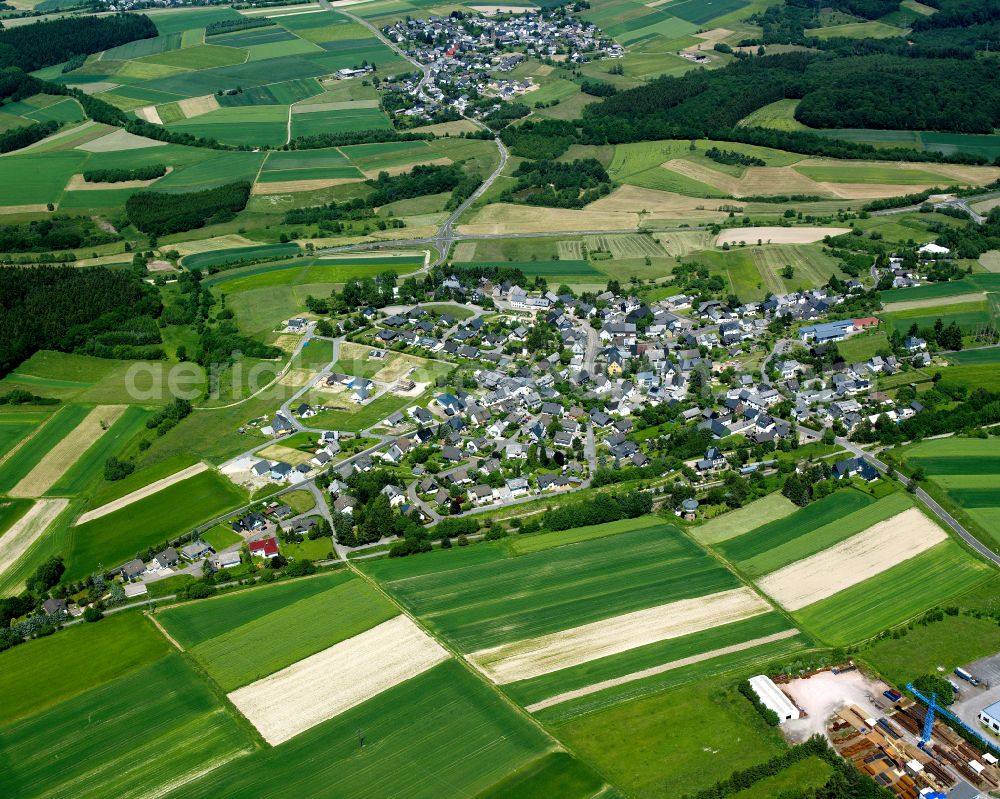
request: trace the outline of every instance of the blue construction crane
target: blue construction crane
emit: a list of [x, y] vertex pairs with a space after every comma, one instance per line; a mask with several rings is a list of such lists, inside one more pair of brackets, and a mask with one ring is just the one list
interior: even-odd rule
[[975, 736], [993, 750], [1000, 752], [1000, 746], [991, 741], [957, 717], [936, 703], [936, 693], [932, 693], [930, 700], [921, 693], [911, 684], [907, 684], [906, 688], [914, 697], [927, 705], [927, 713], [925, 717], [921, 738], [919, 742], [920, 748], [925, 748], [931, 739], [932, 729], [935, 715], [939, 714], [949, 719], [963, 729]]

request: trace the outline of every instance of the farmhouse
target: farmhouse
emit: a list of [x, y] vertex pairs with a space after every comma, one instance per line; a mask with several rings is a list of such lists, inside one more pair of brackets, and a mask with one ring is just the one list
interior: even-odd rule
[[780, 721], [797, 720], [800, 716], [800, 712], [796, 707], [769, 677], [761, 674], [750, 678], [749, 683], [760, 700], [766, 707], [776, 713]]

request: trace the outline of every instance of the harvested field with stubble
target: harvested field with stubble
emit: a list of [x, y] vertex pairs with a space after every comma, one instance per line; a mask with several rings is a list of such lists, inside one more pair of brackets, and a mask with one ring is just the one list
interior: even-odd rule
[[368, 700], [448, 659], [448, 652], [428, 636], [406, 616], [401, 615], [307, 658], [283, 670], [229, 694], [229, 698], [271, 745], [277, 745]]
[[808, 244], [822, 241], [824, 237], [841, 235], [850, 232], [848, 228], [800, 227], [744, 227], [727, 229], [721, 232], [714, 242], [715, 246], [721, 246], [725, 244], [737, 244], [741, 242], [755, 242], [759, 240], [766, 244]]
[[876, 576], [904, 561], [914, 557], [947, 539], [947, 534], [917, 509], [912, 508], [871, 527], [867, 530], [819, 553], [792, 564], [766, 576], [758, 582], [759, 587], [788, 610], [798, 610], [832, 596], [863, 581]]
[[72, 432], [51, 448], [26, 476], [11, 489], [10, 495], [16, 497], [38, 497], [48, 491], [85, 451], [104, 434], [105, 430], [113, 424], [128, 406], [122, 405], [96, 406]]
[[767, 612], [771, 608], [751, 589], [744, 587], [736, 589], [661, 605], [606, 619], [533, 639], [506, 644], [472, 653], [470, 660], [493, 680], [500, 684], [528, 679], [650, 644], [737, 621]]
[[68, 505], [69, 499], [40, 499], [19, 519], [13, 523], [0, 539], [0, 575], [10, 568], [31, 546], [45, 531]]
[[192, 118], [218, 110], [220, 107], [215, 95], [207, 95], [203, 96], [179, 100], [177, 104], [185, 118]]

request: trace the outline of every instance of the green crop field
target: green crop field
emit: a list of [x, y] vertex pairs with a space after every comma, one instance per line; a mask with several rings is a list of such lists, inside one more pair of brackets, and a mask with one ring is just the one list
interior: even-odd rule
[[891, 303], [908, 301], [934, 299], [980, 292], [1000, 291], [1000, 274], [986, 273], [977, 273], [959, 280], [930, 283], [914, 287], [890, 290], [881, 293], [882, 302], [887, 304]]
[[604, 537], [662, 525], [662, 520], [655, 516], [644, 516], [636, 519], [625, 519], [607, 523], [574, 528], [555, 532], [547, 532], [511, 538], [508, 545], [514, 555], [523, 555], [544, 550]]
[[[294, 601], [288, 601], [288, 591], [281, 604], [274, 604], [275, 597], [254, 596], [255, 608], [265, 601], [272, 603], [270, 612], [229, 628], [198, 644], [188, 650], [225, 691], [230, 691], [268, 675], [398, 615], [396, 607], [365, 582], [345, 571], [302, 582], [320, 582], [324, 590]], [[208, 600], [191, 609], [180, 606], [189, 619], [199, 611], [202, 615], [215, 617], [227, 611], [245, 617], [247, 612], [230, 604], [220, 609], [218, 600]], [[168, 609], [159, 618], [170, 633], [179, 627]], [[204, 627], [195, 616], [195, 629]], [[256, 592], [262, 595], [268, 594], [268, 588]]]
[[54, 414], [41, 428], [5, 462], [0, 473], [0, 493], [6, 493], [28, 474], [40, 460], [87, 416], [91, 408], [80, 405], [67, 405]]
[[741, 508], [728, 512], [692, 529], [692, 535], [704, 544], [717, 544], [740, 535], [751, 530], [781, 519], [796, 511], [796, 506], [779, 493], [772, 493]]
[[[605, 283], [608, 276], [584, 260], [541, 260], [521, 262], [494, 262], [498, 265], [508, 268], [520, 269], [528, 277], [540, 276], [556, 285], [560, 282]], [[456, 262], [455, 266], [471, 266], [476, 264], [469, 262], [464, 263]], [[491, 262], [485, 261], [478, 264]]]
[[737, 587], [737, 579], [669, 524], [658, 526], [510, 558], [501, 546], [476, 547], [493, 553], [489, 561], [454, 567], [455, 559], [438, 558], [433, 563], [445, 564], [445, 571], [433, 571], [432, 558], [424, 557], [418, 567], [426, 573], [414, 574], [410, 565], [376, 561], [364, 565], [385, 587], [433, 629], [465, 652], [538, 636], [644, 608]]
[[998, 523], [1000, 519], [1000, 494], [997, 490], [997, 481], [1000, 474], [1000, 457], [995, 439], [953, 437], [924, 442], [905, 448], [903, 455], [910, 466], [923, 468], [930, 481], [928, 488], [941, 501], [951, 502], [958, 508], [952, 510], [969, 517], [975, 526], [995, 541], [1000, 541]]
[[[746, 699], [731, 686], [717, 680], [704, 680], [599, 711], [554, 725], [554, 733], [570, 747], [632, 796], [650, 798], [664, 795], [664, 785], [677, 796], [705, 788], [739, 770], [762, 762], [783, 751], [786, 746], [779, 732], [768, 726]], [[698, 734], [692, 734], [692, 720], [696, 720]]]
[[183, 264], [186, 268], [203, 270], [215, 266], [219, 266], [246, 260], [271, 258], [279, 256], [291, 256], [300, 252], [297, 244], [291, 242], [284, 244], [275, 244], [236, 248], [192, 254], [183, 258]]
[[376, 107], [360, 109], [339, 111], [320, 111], [313, 113], [292, 113], [292, 138], [329, 133], [345, 132], [357, 130], [391, 129], [391, 125], [385, 113]]
[[73, 528], [71, 549], [67, 557], [67, 579], [79, 579], [101, 565], [110, 569], [134, 557], [136, 553], [157, 545], [169, 538], [185, 533], [198, 524], [239, 506], [245, 502], [245, 494], [226, 478], [212, 471], [205, 471], [102, 517]]
[[189, 9], [174, 11], [151, 11], [149, 16], [156, 26], [159, 33], [163, 35], [206, 26], [214, 22], [239, 19], [240, 15], [236, 12], [228, 8], [212, 8], [208, 9]]
[[915, 323], [919, 328], [933, 327], [939, 317], [945, 326], [955, 323], [966, 333], [979, 328], [991, 321], [993, 317], [988, 301], [984, 300], [966, 303], [959, 303], [883, 313], [882, 316], [897, 330], [904, 333]]
[[727, 559], [739, 563], [764, 554], [774, 548], [808, 535], [818, 527], [835, 523], [847, 515], [875, 503], [874, 498], [853, 488], [838, 491], [788, 515], [745, 533], [719, 542], [716, 547]]
[[[912, 507], [912, 503], [906, 494], [896, 492], [852, 512], [845, 507], [834, 521], [822, 525], [818, 520], [814, 521], [814, 528], [790, 540], [784, 539], [780, 542], [774, 538], [764, 539], [771, 545], [768, 549], [752, 557], [738, 562], [741, 569], [753, 578], [769, 573], [828, 548], [867, 529], [873, 525]], [[760, 546], [764, 545], [765, 541], [760, 541]]]
[[[54, 705], [116, 678], [161, 657], [171, 650], [170, 646], [145, 618], [135, 613], [124, 613], [107, 618], [97, 625], [77, 625], [52, 636], [35, 639], [0, 654], [0, 688], [5, 698], [0, 711], [0, 724], [6, 724]], [[86, 664], [86, 668], [66, 668], [71, 663]]]
[[947, 185], [952, 181], [937, 173], [923, 169], [900, 169], [893, 166], [863, 165], [848, 164], [833, 166], [794, 166], [796, 171], [816, 181], [850, 183], [937, 185]]
[[179, 654], [171, 654], [148, 666], [0, 730], [0, 744], [10, 759], [5, 769], [5, 796], [21, 798], [62, 795], [94, 797], [152, 792], [177, 779], [192, 776], [251, 747], [249, 735]]
[[833, 646], [840, 646], [864, 640], [973, 588], [992, 574], [990, 567], [968, 554], [954, 541], [948, 540], [882, 573], [792, 614], [807, 632]]
[[239, 144], [279, 145], [285, 143], [287, 136], [287, 108], [280, 106], [262, 106], [223, 108], [203, 115], [169, 125], [170, 129], [194, 135], [214, 138], [224, 143]]
[[27, 154], [0, 159], [0, 205], [6, 206], [39, 204], [58, 201], [63, 190], [72, 175], [77, 172], [86, 159], [86, 154], [77, 150], [36, 155]]
[[31, 508], [34, 503], [30, 500], [26, 499], [20, 499], [4, 498], [0, 500], [0, 537], [19, 519]]
[[48, 418], [50, 411], [23, 411], [19, 409], [12, 412], [0, 412], [0, 457], [5, 455]]
[[[474, 796], [549, 750], [552, 742], [537, 728], [522, 719], [467, 669], [451, 660], [401, 684], [275, 748], [267, 748], [215, 770], [198, 781], [168, 795], [173, 799], [215, 799], [223, 794], [230, 799], [255, 799], [263, 795], [296, 795], [322, 799], [349, 796], [355, 799], [447, 799]], [[363, 731], [365, 746], [358, 750], [358, 730]]]
[[103, 472], [104, 464], [108, 457], [118, 454], [140, 431], [145, 430], [145, 422], [151, 413], [137, 406], [129, 406], [123, 413], [67, 470], [46, 493], [46, 496], [73, 496], [81, 493], [97, 480]]
[[858, 129], [826, 129], [812, 131], [818, 135], [855, 142], [871, 144], [876, 147], [912, 147], [919, 150], [936, 151], [948, 155], [961, 152], [982, 156], [990, 160], [1000, 156], [1000, 135], [984, 135], [921, 131]]

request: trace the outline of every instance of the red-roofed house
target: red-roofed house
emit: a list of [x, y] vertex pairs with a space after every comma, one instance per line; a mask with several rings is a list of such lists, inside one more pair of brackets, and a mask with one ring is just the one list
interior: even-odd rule
[[853, 325], [855, 330], [863, 330], [876, 327], [880, 324], [880, 320], [875, 317], [864, 317], [866, 318], [853, 319]]
[[276, 557], [279, 553], [277, 541], [274, 537], [251, 542], [249, 545], [250, 552], [252, 556], [257, 556], [269, 559]]

